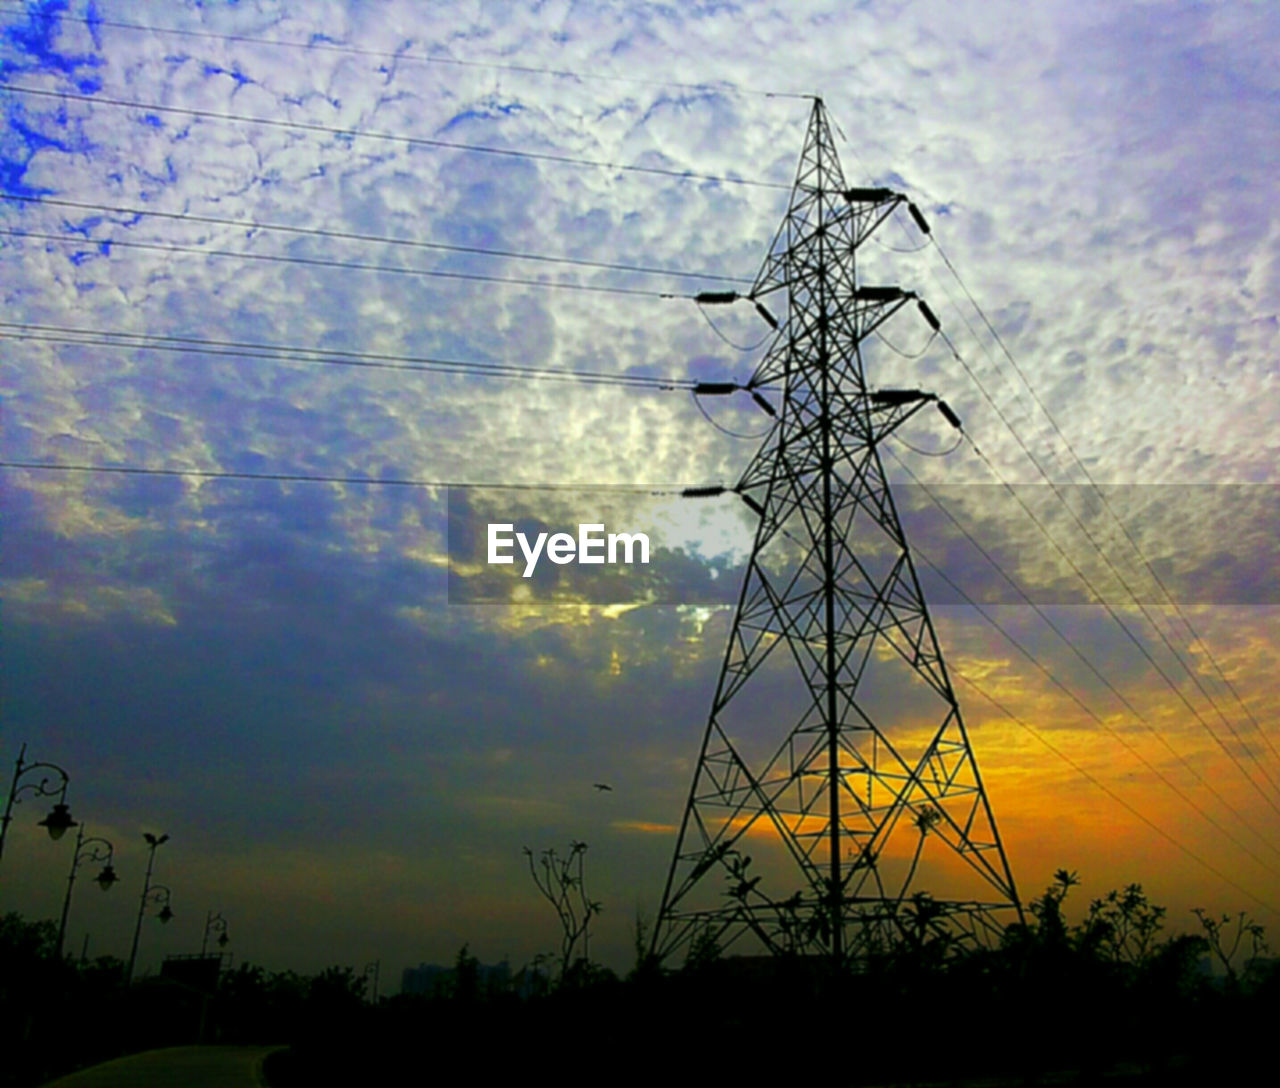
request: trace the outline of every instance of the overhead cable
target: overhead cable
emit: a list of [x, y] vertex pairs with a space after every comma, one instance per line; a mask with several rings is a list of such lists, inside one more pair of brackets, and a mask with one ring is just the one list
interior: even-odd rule
[[156, 34], [299, 49], [311, 52], [326, 52], [391, 60], [487, 69], [593, 81], [675, 88], [703, 92], [723, 92], [746, 96], [750, 95], [768, 98], [810, 98], [808, 94], [780, 91], [768, 92], [721, 81], [696, 83], [582, 72], [568, 69], [459, 58], [441, 55], [379, 50], [346, 45], [330, 40], [299, 42], [241, 34], [229, 34], [97, 18], [92, 19], [63, 12], [34, 11], [28, 8], [0, 6], [0, 10], [45, 19], [69, 19], [89, 25], [150, 32]]
[[[993, 324], [970, 290], [936, 236], [930, 236], [930, 240], [947, 268], [978, 314], [1038, 408], [1062, 442], [1076, 465], [1164, 597], [1172, 607], [1188, 633], [1209, 660], [1217, 675], [1263, 740], [1275, 759], [1280, 763], [1280, 753], [1223, 669], [1207, 643], [1195, 628], [1155, 567], [1148, 559], [1134, 536], [1114, 509], [1087, 466], [1070, 441]], [[1225, 717], [1212, 698], [1200, 688], [1221, 718]]]
[[1126, 801], [1113, 790], [1045, 738], [1042, 732], [1032, 727], [974, 680], [957, 671], [956, 676], [973, 689], [1012, 721], [1035, 738], [1051, 752], [1140, 821], [1225, 884], [1265, 908], [1280, 916], [1280, 911], [1275, 906], [1253, 894], [1231, 879], [1215, 866], [1196, 853]]
[[[940, 258], [965, 295], [1012, 366], [1026, 390], [1060, 439], [1099, 500], [1180, 620], [1188, 633], [1210, 661], [1221, 682], [1225, 685], [1275, 759], [1280, 763], [1280, 753], [1166, 585], [1126, 525], [1122, 521], [1002, 338], [948, 256], [916, 205], [909, 201], [908, 208], [917, 226], [937, 251]], [[1245, 744], [1212, 695], [1204, 686], [1197, 672], [1186, 662], [1105, 551], [1095, 540], [1061, 496], [1042, 466], [1010, 422], [999, 409], [981, 381], [947, 341], [952, 351], [1032, 462], [1042, 478], [1054, 488], [1055, 494], [1072, 516], [1165, 645], [1274, 790], [1280, 793], [1280, 788], [1249, 745]], [[986, 356], [999, 371], [998, 364], [964, 312], [944, 284], [934, 275], [935, 279]], [[904, 233], [909, 233], [894, 209], [895, 220]], [[1059, 460], [1056, 449], [1050, 448], [1055, 460]]]
[[681, 494], [684, 489], [678, 485], [611, 484], [565, 484], [504, 483], [485, 481], [459, 481], [274, 472], [246, 472], [184, 468], [154, 468], [127, 466], [11, 461], [0, 461], [0, 468], [23, 470], [73, 473], [130, 475], [283, 482], [309, 482], [417, 488], [461, 488], [521, 491], [589, 491], [664, 496]]
[[1247, 772], [1237, 756], [1192, 704], [1142, 642], [1123, 621], [1113, 607], [1063, 548], [1041, 520], [1011, 486], [995, 466], [970, 437], [970, 444], [995, 478], [1023, 509], [1043, 536], [1063, 558], [1129, 640], [1156, 671], [1165, 684], [1178, 698], [1228, 756], [1245, 779], [1272, 809], [1280, 813], [1274, 801], [1261, 788], [1253, 777]]
[[550, 380], [639, 388], [657, 391], [691, 391], [699, 384], [694, 379], [565, 369], [518, 364], [445, 359], [427, 356], [357, 351], [184, 336], [138, 333], [68, 326], [0, 321], [0, 337], [31, 342], [201, 354], [378, 369], [470, 374], [487, 377]]
[[65, 244], [104, 246], [156, 252], [185, 253], [243, 260], [384, 273], [464, 281], [496, 283], [564, 290], [666, 299], [683, 297], [671, 292], [659, 292], [653, 290], [492, 275], [287, 255], [261, 254], [199, 246], [139, 242], [115, 238], [86, 240], [83, 236], [75, 234], [53, 234], [22, 230], [0, 229], [0, 235], [30, 238]]
[[911, 479], [1006, 583], [1036, 614], [1071, 652], [1152, 735], [1190, 774], [1202, 786], [1248, 830], [1258, 837], [1268, 848], [1280, 856], [1280, 850], [1268, 835], [1259, 830], [1196, 769], [1195, 765], [1173, 747], [1162, 730], [1157, 728], [1115, 685], [1008, 572], [1004, 567], [963, 524], [929, 485], [923, 482], [892, 449], [888, 448], [888, 452]]
[[329, 126], [316, 123], [269, 118], [120, 99], [94, 94], [81, 94], [63, 90], [49, 90], [7, 83], [6, 91], [23, 95], [83, 102], [101, 106], [136, 109], [151, 113], [161, 113], [207, 120], [229, 121], [297, 131], [306, 131], [353, 138], [387, 141], [410, 146], [462, 151], [668, 177], [681, 180], [704, 181], [761, 188], [791, 190], [786, 184], [635, 164], [622, 163], [544, 152], [525, 151], [363, 129]]
[[1072, 690], [1056, 677], [1049, 669], [985, 608], [968, 594], [917, 546], [914, 551], [921, 559], [994, 629], [998, 632], [1043, 675], [1077, 705], [1094, 723], [1138, 760], [1142, 766], [1221, 834], [1273, 876], [1280, 876], [1280, 871], [1263, 859], [1219, 822], [1173, 781], [1148, 760], [1141, 751], [1110, 726]]
[[[1178, 652], [1137, 594], [1062, 495], [1059, 486], [1053, 481], [999, 406], [995, 402], [982, 381], [959, 352], [946, 333], [942, 331], [941, 336], [955, 358], [978, 387], [984, 397], [1043, 478], [1057, 499], [1099, 554], [1174, 658], [1191, 677], [1196, 686], [1214, 708], [1235, 739], [1244, 749], [1275, 790], [1276, 785], [1249, 746], [1244, 744], [1234, 726], [1223, 714], [1191, 668]], [[1245, 769], [1242, 763], [1151, 655], [1057, 542], [980, 448], [973, 442], [973, 448], [989, 470], [1030, 516], [1037, 526], [1104, 606], [1129, 639], [1137, 646], [1167, 684], [1229, 757], [1240, 772], [1275, 812], [1280, 815], [1280, 808]]]
[[461, 253], [577, 266], [605, 270], [744, 283], [752, 283], [750, 279], [711, 273], [683, 271], [676, 269], [532, 253], [476, 246], [399, 238], [320, 228], [311, 228], [190, 213], [165, 212], [154, 208], [95, 204], [45, 196], [34, 196], [0, 191], [0, 199], [81, 210], [228, 226], [249, 231], [270, 231], [340, 240], [349, 240], [428, 250]]

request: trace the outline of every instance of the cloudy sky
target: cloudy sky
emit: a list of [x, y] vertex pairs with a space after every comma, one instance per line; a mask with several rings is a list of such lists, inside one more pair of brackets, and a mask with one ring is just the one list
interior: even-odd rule
[[[765, 419], [745, 396], [704, 401], [711, 425], [686, 391], [342, 365], [334, 361], [447, 360], [681, 379], [746, 380], [767, 331], [747, 306], [700, 311], [687, 296], [753, 278], [783, 214], [814, 92], [826, 99], [849, 183], [892, 186], [919, 204], [964, 286], [902, 214], [860, 252], [867, 281], [917, 289], [939, 315], [961, 359], [906, 310], [867, 353], [871, 384], [932, 389], [954, 406], [989, 465], [968, 444], [941, 458], [954, 433], [928, 412], [885, 449], [913, 541], [987, 611], [981, 615], [921, 563], [949, 665], [1050, 741], [1067, 763], [965, 682], [957, 685], [1016, 877], [1028, 897], [1061, 865], [1081, 871], [1086, 897], [1137, 880], [1184, 926], [1192, 906], [1240, 911], [1280, 927], [1276, 509], [1280, 284], [1280, 16], [1266, 3], [489, 4], [0, 2], [0, 225], [5, 462], [574, 487], [535, 500], [566, 525], [603, 511], [655, 536], [687, 601], [635, 607], [580, 582], [533, 606], [449, 602], [446, 488], [4, 468], [2, 758], [52, 760], [70, 772], [72, 814], [115, 843], [123, 884], [108, 896], [79, 888], [68, 944], [125, 956], [144, 862], [142, 831], [168, 831], [156, 878], [173, 889], [174, 923], [147, 928], [142, 965], [197, 947], [206, 910], [227, 916], [237, 957], [289, 968], [448, 961], [465, 940], [482, 959], [524, 962], [557, 940], [520, 852], [585, 840], [604, 962], [626, 966], [635, 914], [655, 914], [727, 633], [726, 598], [751, 537], [740, 503], [592, 489], [733, 483], [756, 447]], [[0, 908], [57, 917], [71, 850], [33, 827], [43, 802], [20, 804], [0, 868]], [[928, 483], [1040, 609], [1028, 606], [907, 475]], [[529, 516], [512, 491], [464, 493], [475, 514]], [[1062, 545], [1051, 548], [1021, 507], [993, 501], [1011, 481]], [[1151, 570], [1085, 487], [1102, 483]], [[968, 289], [1031, 384], [1031, 394], [965, 294]], [[1079, 510], [1087, 537], [1045, 481]], [[1151, 568], [1180, 601], [1167, 609]]]

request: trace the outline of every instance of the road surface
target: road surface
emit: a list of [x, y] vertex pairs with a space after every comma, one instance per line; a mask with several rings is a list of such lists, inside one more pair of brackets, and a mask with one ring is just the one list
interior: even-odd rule
[[116, 1059], [77, 1072], [48, 1083], [44, 1088], [263, 1088], [267, 1083], [261, 1071], [266, 1055], [280, 1048], [256, 1046], [185, 1046], [149, 1051]]

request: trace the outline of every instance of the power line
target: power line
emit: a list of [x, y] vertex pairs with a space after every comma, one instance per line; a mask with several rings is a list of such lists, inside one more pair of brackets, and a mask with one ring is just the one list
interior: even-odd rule
[[1218, 745], [1229, 757], [1245, 779], [1272, 808], [1280, 812], [1275, 803], [1261, 788], [1253, 777], [1249, 775], [1237, 757], [1186, 697], [1138, 638], [1123, 621], [1115, 610], [1051, 534], [1041, 520], [1031, 510], [976, 444], [970, 440], [970, 444], [988, 469], [1028, 515], [1041, 533], [1067, 562], [1086, 587], [1091, 591], [1110, 616], [1158, 674], [1169, 688], [1196, 718]]
[[[940, 258], [1003, 352], [1034, 402], [1063, 443], [1095, 494], [1192, 638], [1208, 657], [1220, 679], [1230, 692], [1278, 763], [1280, 754], [1185, 613], [1109, 501], [992, 323], [933, 233], [925, 228], [928, 236], [925, 246], [932, 243]], [[1242, 739], [1213, 696], [1204, 686], [1198, 675], [1183, 658], [1108, 555], [1062, 497], [1040, 463], [989, 394], [985, 386], [944, 335], [947, 345], [1046, 482], [1148, 621], [1166, 647], [1272, 788], [1280, 794], [1280, 788], [1254, 752]], [[934, 279], [941, 287], [973, 338], [996, 370], [1000, 370], [998, 363], [946, 286], [934, 273]], [[910, 232], [895, 209], [894, 216], [901, 230], [910, 237]], [[1055, 461], [1061, 462], [1056, 450], [1051, 448]], [[1014, 396], [1021, 400], [1015, 385]]]
[[728, 346], [741, 353], [746, 353], [756, 350], [775, 334], [772, 330], [768, 331], [757, 341], [750, 345], [742, 345], [729, 338], [715, 323], [702, 303], [698, 302], [697, 309], [713, 332]]
[[687, 296], [638, 288], [617, 287], [469, 273], [286, 255], [260, 254], [198, 246], [139, 242], [116, 239], [87, 239], [80, 235], [68, 234], [50, 234], [22, 230], [0, 229], [0, 235], [30, 238], [67, 244], [116, 247], [148, 251], [215, 256], [235, 259], [362, 271], [369, 271], [465, 281], [482, 282], [664, 299], [683, 298]]
[[[929, 266], [928, 270], [933, 281], [941, 290], [967, 330], [1000, 377], [1005, 377], [965, 311], [945, 282], [934, 267]], [[903, 233], [910, 237], [910, 231], [895, 210], [894, 221]], [[1024, 449], [1042, 477], [1048, 478], [1045, 473], [1029, 450], [1024, 445]], [[1012, 397], [1019, 407], [1023, 407], [1023, 398], [1015, 386], [1012, 390]], [[1062, 462], [1057, 450], [1051, 446], [1049, 451], [1055, 463], [1062, 467]], [[974, 374], [969, 374], [986, 397], [986, 391]], [[1012, 424], [1006, 422], [1006, 426], [1012, 431]], [[927, 242], [921, 249], [928, 248]], [[954, 350], [954, 346], [949, 343], [948, 346]]]
[[910, 451], [920, 456], [933, 457], [945, 457], [956, 451], [964, 441], [963, 434], [956, 438], [952, 445], [941, 450], [927, 450], [916, 446], [897, 435], [892, 436], [893, 440], [897, 442]]
[[0, 321], [0, 337], [34, 342], [176, 352], [197, 351], [204, 354], [329, 365], [439, 373], [459, 373], [490, 377], [569, 381], [663, 391], [691, 391], [699, 384], [693, 379], [659, 377], [572, 370], [516, 364], [479, 362], [387, 353], [363, 352], [183, 336], [133, 333], [69, 326], [32, 324]]
[[1280, 914], [1275, 907], [1242, 887], [1147, 817], [1092, 774], [1046, 739], [1041, 732], [1033, 728], [975, 681], [957, 671], [957, 677], [972, 688], [1007, 717], [1039, 741], [1042, 745], [1139, 820], [1224, 883], [1273, 913]]
[[231, 479], [254, 481], [334, 483], [341, 484], [422, 488], [464, 488], [494, 490], [533, 491], [604, 492], [660, 496], [679, 495], [686, 487], [672, 485], [612, 484], [540, 484], [454, 481], [293, 473], [266, 473], [217, 470], [147, 468], [139, 467], [37, 462], [0, 461], [0, 468], [53, 472]]
[[[929, 238], [945, 265], [981, 318], [994, 340], [1010, 363], [1035, 403], [1060, 439], [1098, 498], [1190, 635], [1205, 653], [1221, 681], [1228, 689], [1279, 763], [1280, 754], [1219, 663], [1206, 642], [1198, 633], [1159, 574], [1109, 502], [1086, 465], [1038, 393], [989, 318], [972, 293], [936, 237], [931, 234]], [[1218, 715], [1226, 720], [1213, 698], [1205, 693]]]
[[[1165, 632], [1140, 599], [1137, 593], [1132, 587], [1121, 572], [1117, 570], [1116, 565], [1101, 546], [1084, 524], [1062, 495], [1058, 486], [1053, 481], [1030, 448], [1006, 414], [996, 402], [982, 380], [960, 353], [948, 335], [940, 330], [940, 334], [951, 354], [969, 376], [970, 380], [977, 386], [979, 391], [1005, 427], [1014, 438], [1021, 449], [1032, 463], [1039, 475], [1050, 488], [1055, 498], [1059, 501], [1071, 518], [1083, 533], [1085, 537], [1105, 563], [1120, 584], [1142, 613], [1167, 649], [1192, 680], [1194, 684], [1229, 729], [1236, 742], [1242, 747], [1274, 790], [1280, 791], [1280, 789], [1258, 760], [1257, 756], [1249, 746], [1244, 744], [1234, 726], [1224, 715], [1210, 693], [1205, 690], [1201, 681], [1194, 671], [1173, 646]], [[1110, 606], [1106, 605], [1107, 611], [1129, 638], [1139, 649], [1156, 670], [1164, 681], [1196, 718], [1231, 759], [1235, 766], [1250, 784], [1277, 813], [1280, 813], [1280, 808], [1271, 797], [1266, 795], [1251, 775], [1244, 769], [1243, 765], [1236, 756], [1221, 739], [1204, 718], [1197, 708], [1192, 705], [1183, 692], [1179, 691], [1171, 677], [1160, 667], [1134, 635]], [[971, 439], [969, 444], [973, 444], [974, 450], [992, 473], [1018, 502], [1042, 533], [1059, 552], [1064, 559], [1068, 559], [1071, 567], [1097, 598], [1100, 603], [1104, 604], [1101, 593], [1097, 590], [1080, 569], [1066, 554], [1059, 543], [1054, 539], [1043, 524], [1023, 501], [1014, 491], [993, 464]], [[986, 348], [962, 312], [961, 317], [969, 327], [970, 331], [978, 341], [979, 346], [986, 352]], [[1111, 510], [1111, 516], [1115, 518], [1115, 512]], [[991, 359], [991, 353], [987, 352], [987, 356]], [[1095, 491], [1098, 485], [1093, 484]], [[951, 300], [954, 306], [956, 301]], [[951, 297], [949, 292], [946, 297]], [[958, 312], [960, 307], [956, 307]]]
[[[1158, 730], [1079, 648], [1076, 644], [1030, 596], [963, 524], [930, 487], [922, 481], [892, 449], [888, 447], [889, 454], [989, 564], [1064, 644], [1116, 698], [1202, 786], [1248, 830], [1258, 837], [1268, 848], [1280, 855], [1280, 851], [1263, 832], [1258, 830], [1180, 753], [1169, 742], [1162, 731]], [[940, 575], [971, 603], [971, 598], [940, 571]]]
[[346, 137], [388, 141], [405, 145], [464, 151], [653, 175], [670, 177], [682, 180], [705, 181], [762, 188], [790, 190], [786, 184], [684, 171], [667, 168], [618, 163], [550, 153], [524, 151], [368, 130], [333, 127], [309, 122], [291, 121], [125, 100], [96, 95], [85, 95], [62, 90], [52, 91], [10, 84], [5, 90], [33, 96], [85, 102], [96, 105], [129, 108], [209, 120], [230, 121], [291, 130], [314, 132]]
[[[1052, 484], [1052, 480], [1049, 480], [1043, 469], [1039, 464], [1031, 453], [1029, 449], [1027, 449], [1026, 444], [1022, 441], [1021, 437], [1018, 433], [1012, 426], [1004, 415], [999, 409], [997, 405], [992, 400], [989, 394], [981, 382], [968, 366], [964, 362], [964, 360], [960, 357], [958, 352], [955, 348], [954, 344], [951, 343], [949, 339], [945, 340], [952, 351], [952, 352], [960, 362], [964, 365], [967, 372], [970, 373], [971, 378], [978, 384], [980, 389], [982, 389], [985, 396], [987, 396], [988, 401], [991, 402], [993, 408], [995, 408], [1001, 419], [1014, 435], [1018, 440], [1020, 444], [1036, 466], [1041, 475], [1049, 482]], [[1218, 742], [1222, 746], [1229, 756], [1231, 756], [1236, 763], [1237, 767], [1246, 778], [1250, 784], [1253, 788], [1258, 789], [1260, 793], [1262, 792], [1253, 778], [1246, 773], [1241, 765], [1240, 765], [1238, 760], [1235, 760], [1234, 754], [1224, 745], [1223, 745], [1221, 740], [1212, 730], [1204, 720], [1197, 712], [1196, 715], [1200, 720], [1203, 725], [1208, 729], [1211, 734]], [[1142, 644], [1135, 639], [1135, 642], [1148, 658], [1151, 662], [1153, 666], [1157, 667], [1158, 671], [1160, 671], [1162, 676], [1164, 676], [1163, 670], [1159, 670], [1158, 666], [1154, 660], [1142, 645]], [[1175, 686], [1166, 677], [1166, 681], [1173, 690], [1182, 698], [1184, 703], [1186, 703], [1186, 700], [1184, 696], [1182, 696], [1181, 692], [1178, 692]], [[1118, 571], [1114, 571], [1114, 566], [1113, 570], [1121, 582], [1122, 586], [1124, 584], [1126, 589], [1130, 589], [1124, 580], [1122, 575], [1120, 575]], [[987, 462], [988, 466], [1002, 483], [1004, 482], [1002, 477], [994, 470], [994, 466], [990, 465], [990, 462]], [[1160, 629], [1158, 623], [1157, 625], [1153, 619], [1152, 622], [1158, 634], [1163, 638], [1164, 637], [1163, 633]], [[1043, 533], [1045, 531], [1044, 526], [1032, 515], [1033, 519], [1036, 523], [1038, 527], [1040, 527]], [[1108, 604], [1108, 609], [1111, 614], [1116, 620], [1119, 624], [1119, 617], [1115, 615], [1114, 609], [1113, 611]], [[1097, 596], [1101, 603], [1106, 604], [1105, 599], [1104, 601], [1099, 593], [1098, 595], [1096, 590], [1094, 590], [1095, 596]], [[1133, 638], [1132, 634], [1121, 622], [1122, 629], [1132, 638]], [[1079, 571], [1079, 567], [1078, 569], [1073, 562], [1072, 566], [1083, 579], [1083, 572]], [[1055, 488], [1054, 491], [1056, 498], [1057, 496], [1061, 502], [1061, 496]], [[1267, 800], [1270, 804], [1270, 799], [1265, 795], [1267, 794], [1262, 794], [1265, 800]], [[1090, 535], [1090, 540], [1097, 548], [1096, 540], [1095, 542]], [[1070, 561], [1069, 557], [1064, 552], [1063, 554], [1064, 558], [1068, 559], [1068, 563]], [[1176, 845], [1182, 846], [1178, 844], [1172, 838], [1166, 835], [1166, 837], [1169, 837], [1170, 841], [1174, 841]], [[1177, 657], [1176, 651], [1173, 650], [1172, 646], [1170, 646], [1170, 651], [1174, 653]], [[1208, 818], [1214, 823], [1215, 826], [1219, 826], [1216, 821], [1212, 821], [1211, 817]], [[1132, 810], [1131, 806], [1125, 805], [1137, 814], [1139, 815], [1141, 814], [1136, 813], [1136, 810]], [[1192, 709], [1194, 713], [1194, 708], [1190, 707], [1190, 703], [1187, 703], [1189, 709]], [[1073, 513], [1068, 505], [1068, 512]], [[1181, 662], [1181, 658], [1179, 658], [1180, 662], [1185, 666], [1185, 662]], [[1027, 509], [1028, 514], [1031, 514], [1031, 510]], [[1131, 589], [1129, 594], [1133, 595]], [[1008, 487], [1007, 482], [1005, 485], [1007, 489]], [[1086, 584], [1089, 584], [1085, 578]], [[1012, 717], [1017, 717], [1013, 715], [1009, 715]], [[980, 455], [982, 451], [978, 451]], [[1082, 530], [1085, 527], [1081, 526]], [[980, 611], [984, 611], [985, 615], [985, 609]], [[1168, 645], [1167, 638], [1166, 640], [1165, 640]], [[1019, 723], [1024, 725], [1026, 723]], [[1151, 821], [1144, 821], [1149, 823]], [[1197, 860], [1203, 860], [1201, 859], [1197, 858]], [[1211, 865], [1207, 867], [1212, 868]], [[975, 445], [975, 451], [977, 448]], [[984, 462], [986, 459], [984, 456]], [[1060, 552], [1062, 550], [1059, 548]], [[1149, 620], [1151, 618], [1148, 616]], [[1092, 586], [1089, 587], [1092, 589]], [[1012, 492], [1010, 488], [1011, 494]], [[1056, 544], [1056, 540], [1054, 543]], [[1220, 876], [1223, 874], [1219, 874]], [[1104, 556], [1105, 559], [1105, 553]], [[1116, 799], [1119, 800], [1119, 798]]]
[[759, 440], [768, 436], [779, 425], [776, 421], [763, 431], [753, 434], [747, 434], [733, 430], [721, 424], [714, 419], [703, 404], [697, 392], [692, 392], [692, 399], [705, 420], [717, 430], [729, 437], [744, 440]]
[[1092, 720], [1139, 761], [1143, 767], [1153, 774], [1174, 794], [1271, 875], [1280, 877], [1280, 870], [1275, 869], [1235, 836], [1161, 771], [1119, 733], [1113, 729], [1074, 692], [1054, 676], [1046, 666], [980, 604], [968, 594], [917, 546], [914, 551], [922, 560], [1028, 660], [1051, 682], [1065, 694]]
[[[601, 82], [668, 87], [697, 91], [722, 91], [745, 96], [751, 95], [769, 98], [809, 98], [807, 94], [777, 91], [767, 92], [720, 81], [713, 83], [696, 83], [611, 75], [537, 66], [462, 59], [435, 55], [385, 51], [345, 45], [334, 42], [298, 42], [247, 35], [157, 26], [97, 18], [92, 25], [151, 32], [158, 34], [235, 42], [396, 60], [464, 67], [471, 67]], [[44, 19], [69, 19], [89, 24], [89, 18], [60, 12], [41, 12], [20, 8], [0, 7], [0, 9]]]
[[[934, 269], [929, 268], [930, 274], [979, 346], [994, 365], [994, 361], [966, 314]], [[897, 252], [915, 253], [928, 249], [931, 243], [936, 245], [936, 237], [921, 216], [917, 221], [923, 228], [927, 238], [923, 244], [914, 245], [908, 249], [898, 249], [881, 241], [873, 235], [872, 239], [885, 248]], [[914, 237], [912, 232], [903, 221], [900, 212], [900, 208], [895, 207], [892, 212], [893, 220], [910, 242]], [[869, 179], [874, 182], [875, 178], [868, 165], [851, 145], [851, 150]], [[1055, 460], [1059, 460], [1055, 449], [1051, 450]], [[1015, 387], [1014, 397], [1021, 400]], [[971, 301], [976, 305], [976, 301], [970, 296]]]
[[[1212, 663], [1217, 674], [1248, 718], [1274, 757], [1280, 762], [1280, 754], [1265, 731], [1215, 658], [1204, 639], [1197, 632], [1157, 572], [1146, 557], [1135, 539], [1118, 516], [1088, 469], [1036, 391], [997, 331], [967, 286], [933, 234], [925, 227], [928, 239], [938, 251], [940, 257], [1012, 365], [1035, 403], [1040, 409], [1063, 442], [1095, 493], [1163, 594], [1172, 606], [1193, 640], [1198, 643]], [[1032, 462], [1040, 475], [1052, 488], [1055, 495], [1080, 527], [1091, 544], [1107, 564], [1117, 579], [1151, 624], [1156, 633], [1178, 663], [1184, 670], [1224, 724], [1228, 727], [1233, 737], [1244, 749], [1254, 764], [1275, 791], [1280, 792], [1280, 788], [1272, 778], [1250, 746], [1244, 743], [1235, 727], [1228, 719], [1211, 693], [1206, 690], [1198, 675], [1178, 652], [1156, 620], [1146, 608], [1107, 554], [1084, 526], [1062, 497], [1044, 469], [1001, 410], [997, 406], [981, 381], [956, 350], [954, 344], [943, 334], [949, 348], [981, 391], [983, 395]], [[991, 362], [996, 365], [993, 357], [965, 314], [956, 303], [951, 294], [936, 276], [934, 282], [938, 282], [975, 340]], [[1176, 693], [1226, 752], [1227, 748], [1181, 693]], [[1229, 750], [1233, 761], [1253, 786], [1261, 793], [1261, 789]], [[895, 211], [894, 216], [900, 228], [910, 237], [910, 232]], [[1176, 691], [1172, 682], [1157, 666], [1166, 683]], [[1273, 809], [1277, 807], [1272, 799], [1262, 794]], [[1132, 634], [1121, 624], [1122, 629], [1132, 639]], [[994, 466], [988, 461], [988, 466], [994, 473]], [[1053, 450], [1055, 461], [1058, 455]]]
[[[705, 382], [687, 378], [585, 371], [519, 364], [456, 360], [431, 357], [212, 339], [188, 336], [122, 332], [70, 326], [31, 324], [0, 321], [0, 339], [62, 345], [187, 353], [288, 362], [416, 372], [455, 374], [492, 378], [546, 380], [619, 387], [658, 392], [700, 392], [710, 384], [718, 395], [728, 392], [726, 385], [745, 392], [747, 387], [730, 382]], [[750, 387], [754, 391], [775, 389], [768, 383]]]
[[904, 359], [915, 359], [921, 357], [931, 346], [941, 330], [934, 330], [921, 348], [914, 352], [910, 352], [895, 345], [877, 329], [874, 333], [878, 339], [893, 352]]
[[[1242, 742], [1234, 726], [1224, 716], [1193, 671], [1177, 651], [1137, 594], [1062, 495], [1058, 485], [1051, 479], [1020, 435], [989, 393], [985, 385], [961, 355], [945, 332], [940, 332], [941, 336], [953, 355], [973, 381], [1063, 506], [1148, 621], [1165, 646], [1188, 674], [1228, 727], [1236, 741], [1242, 745], [1274, 789], [1276, 785], [1250, 748]], [[1104, 606], [1115, 621], [1184, 704], [1227, 754], [1240, 772], [1269, 805], [1280, 815], [1280, 808], [1245, 769], [1237, 757], [1180, 690], [1082, 572], [1008, 483], [978, 446], [971, 439], [971, 444], [988, 469], [1030, 516], [1037, 526]]]
[[273, 231], [342, 240], [350, 240], [429, 250], [463, 253], [578, 266], [606, 270], [751, 284], [751, 279], [711, 273], [689, 272], [676, 269], [548, 255], [475, 246], [397, 238], [321, 228], [310, 228], [189, 213], [164, 212], [153, 208], [103, 205], [42, 196], [33, 196], [0, 191], [0, 199], [36, 204], [124, 215], [143, 216], [227, 226], [253, 231]]

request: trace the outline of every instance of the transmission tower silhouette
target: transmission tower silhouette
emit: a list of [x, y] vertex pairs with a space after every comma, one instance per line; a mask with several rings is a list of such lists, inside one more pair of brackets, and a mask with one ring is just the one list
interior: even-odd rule
[[[775, 954], [827, 955], [848, 963], [897, 938], [938, 934], [985, 943], [1021, 912], [1015, 884], [880, 458], [879, 444], [930, 403], [957, 429], [960, 420], [937, 396], [917, 390], [868, 388], [862, 343], [912, 300], [935, 332], [941, 327], [934, 313], [913, 292], [858, 283], [858, 250], [906, 199], [889, 189], [846, 186], [822, 99], [815, 99], [788, 209], [749, 296], [755, 303], [776, 292], [786, 299], [786, 314], [760, 362], [749, 386], [761, 399], [763, 386], [783, 390], [775, 425], [734, 489], [760, 518], [656, 924], [652, 948], [663, 958], [708, 940], [723, 950], [740, 941]], [[916, 207], [907, 205], [921, 227], [929, 229]]]

